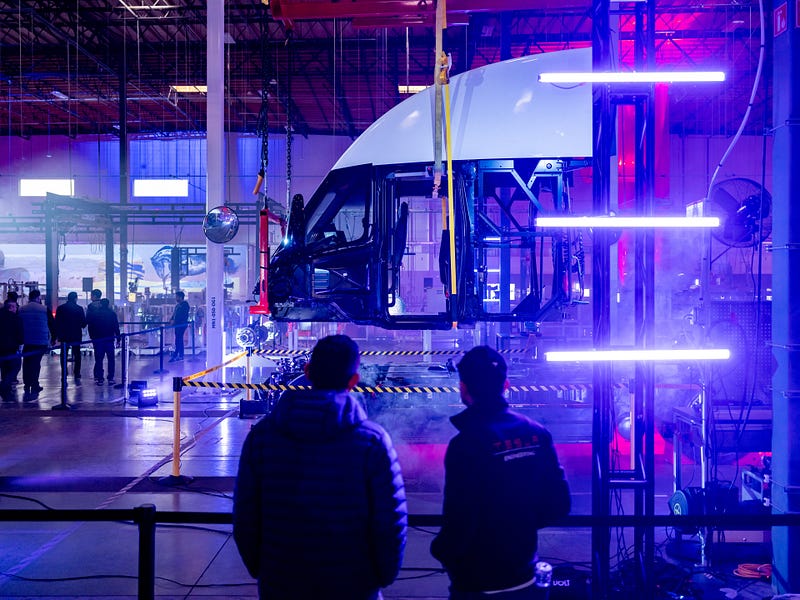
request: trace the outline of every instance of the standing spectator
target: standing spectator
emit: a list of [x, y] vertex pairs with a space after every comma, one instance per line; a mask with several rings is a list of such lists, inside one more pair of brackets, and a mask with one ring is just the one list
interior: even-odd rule
[[449, 443], [445, 457], [445, 483], [443, 505], [443, 526], [431, 546], [431, 552], [444, 566], [450, 578], [450, 599], [526, 600], [540, 597], [534, 583], [534, 570], [537, 559], [538, 530], [570, 511], [570, 493], [549, 433], [543, 426], [509, 409], [502, 395], [508, 386], [506, 365], [501, 355], [487, 346], [478, 346], [467, 352], [457, 366], [460, 379], [460, 394], [466, 409], [450, 419], [459, 432]]
[[175, 345], [174, 351], [169, 362], [179, 361], [184, 359], [184, 337], [187, 327], [190, 309], [190, 305], [185, 299], [185, 295], [183, 291], [178, 291], [175, 293], [176, 305], [169, 323], [174, 325]]
[[399, 570], [405, 545], [407, 513], [402, 474], [389, 436], [380, 426], [368, 420], [360, 403], [347, 392], [358, 382], [359, 347], [348, 336], [336, 335], [320, 339], [304, 369], [314, 389], [284, 394], [273, 412], [253, 426], [244, 443], [234, 493], [233, 522], [234, 538], [248, 572], [258, 580], [259, 598], [274, 600], [319, 599], [375, 600], [381, 598], [380, 588], [392, 584]]
[[101, 306], [101, 302], [102, 294], [101, 290], [97, 289], [93, 289], [90, 293], [90, 302], [86, 309], [86, 318], [88, 323], [89, 316], [92, 312], [98, 310]]
[[48, 314], [48, 310], [42, 303], [41, 295], [39, 289], [34, 289], [29, 292], [28, 303], [17, 310], [23, 325], [23, 337], [24, 341], [22, 365], [24, 390], [26, 401], [35, 398], [42, 389], [39, 383], [42, 356], [47, 352], [52, 335], [51, 322], [52, 316]]
[[94, 368], [93, 372], [96, 385], [104, 385], [104, 373], [103, 360], [107, 357], [107, 379], [108, 385], [114, 385], [115, 365], [115, 342], [119, 340], [121, 334], [116, 313], [110, 307], [108, 298], [104, 298], [99, 301], [99, 308], [89, 311], [87, 318], [89, 335], [92, 341], [95, 358]]
[[17, 313], [17, 305], [16, 298], [12, 299], [8, 298], [4, 303], [3, 307], [0, 311], [0, 395], [4, 401], [13, 400], [12, 385], [21, 367], [21, 359], [19, 355], [19, 349], [23, 342], [23, 331], [21, 319]]
[[68, 355], [71, 351], [73, 359], [73, 374], [76, 385], [81, 383], [81, 366], [82, 362], [80, 341], [81, 343], [83, 335], [83, 328], [87, 326], [84, 310], [77, 302], [78, 294], [73, 291], [68, 294], [66, 302], [57, 308], [55, 318], [57, 340], [66, 344], [66, 350], [62, 353], [61, 360], [62, 371], [67, 372]]

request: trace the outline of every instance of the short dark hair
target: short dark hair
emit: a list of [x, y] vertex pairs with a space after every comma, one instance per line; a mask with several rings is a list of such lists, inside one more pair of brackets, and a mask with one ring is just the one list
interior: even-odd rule
[[100, 300], [100, 304], [102, 308], [109, 308], [110, 304], [110, 302], [108, 298], [103, 298]]
[[67, 296], [67, 301], [76, 301], [78, 297], [78, 296], [77, 292], [73, 291], [71, 291]]
[[8, 292], [7, 296], [7, 300], [11, 300], [12, 301], [17, 302], [19, 296], [17, 292], [12, 290]]
[[95, 300], [99, 300], [102, 296], [102, 291], [99, 289], [93, 289], [90, 294], [92, 299]]
[[346, 389], [351, 377], [358, 372], [359, 362], [359, 350], [357, 344], [349, 337], [345, 335], [332, 335], [323, 338], [315, 345], [310, 358], [308, 375], [313, 387], [318, 389], [340, 391]]
[[185, 295], [183, 291], [176, 291], [175, 294], [176, 297], [182, 300], [185, 298]]
[[507, 366], [502, 356], [497, 352], [488, 346], [477, 346], [466, 352], [457, 365], [460, 380], [464, 383], [471, 396], [477, 401], [484, 399], [492, 399], [503, 395], [507, 374]]
[[29, 293], [28, 297], [29, 301], [33, 301], [40, 297], [41, 296], [41, 292], [37, 289], [32, 289]]

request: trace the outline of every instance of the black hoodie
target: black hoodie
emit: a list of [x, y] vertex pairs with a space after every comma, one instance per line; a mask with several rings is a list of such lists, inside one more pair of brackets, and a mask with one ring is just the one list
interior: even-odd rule
[[378, 425], [367, 420], [363, 407], [346, 392], [286, 392], [272, 413], [254, 426], [244, 442], [234, 494], [234, 537], [248, 572], [259, 580], [259, 596], [273, 600], [305, 598], [336, 598], [355, 600], [374, 598], [380, 588], [392, 584], [399, 570], [405, 545], [407, 514], [404, 486], [397, 457], [388, 434]]

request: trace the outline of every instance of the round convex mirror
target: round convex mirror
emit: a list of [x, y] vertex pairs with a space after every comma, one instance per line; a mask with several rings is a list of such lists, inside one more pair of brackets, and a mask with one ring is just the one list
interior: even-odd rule
[[209, 241], [216, 243], [224, 243], [229, 241], [238, 233], [239, 223], [238, 214], [227, 206], [219, 206], [210, 210], [203, 220], [203, 228], [205, 235]]

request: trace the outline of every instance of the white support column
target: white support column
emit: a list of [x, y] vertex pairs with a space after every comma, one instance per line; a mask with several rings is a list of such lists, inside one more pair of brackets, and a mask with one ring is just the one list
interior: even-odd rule
[[[224, 0], [208, 0], [207, 16], [207, 188], [206, 205], [207, 211], [224, 203], [225, 184], [224, 91]], [[224, 308], [224, 263], [224, 245], [206, 241], [206, 273], [207, 277], [206, 294], [206, 367], [222, 364], [223, 352]]]

